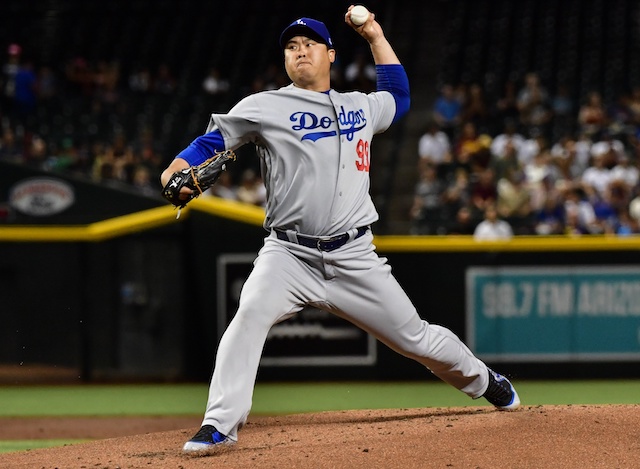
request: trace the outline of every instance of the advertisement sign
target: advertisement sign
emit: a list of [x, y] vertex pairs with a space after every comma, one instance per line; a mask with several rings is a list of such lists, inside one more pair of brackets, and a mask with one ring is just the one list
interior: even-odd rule
[[469, 267], [466, 272], [466, 302], [467, 344], [482, 359], [494, 361], [547, 361], [640, 360], [640, 266], [551, 266], [547, 267]]
[[12, 207], [25, 214], [39, 217], [55, 215], [69, 208], [75, 202], [75, 194], [72, 186], [63, 180], [49, 177], [32, 177], [20, 181], [11, 188], [9, 196], [9, 201]]

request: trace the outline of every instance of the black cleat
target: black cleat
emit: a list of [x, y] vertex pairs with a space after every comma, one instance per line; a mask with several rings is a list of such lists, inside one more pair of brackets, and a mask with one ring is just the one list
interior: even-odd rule
[[187, 442], [183, 445], [183, 452], [190, 454], [205, 454], [213, 451], [221, 446], [226, 445], [233, 444], [234, 442], [216, 430], [216, 428], [211, 425], [203, 425], [197, 433]]
[[509, 380], [505, 377], [488, 368], [489, 384], [483, 396], [488, 401], [492, 404], [499, 410], [516, 410], [520, 405], [520, 399], [515, 389]]

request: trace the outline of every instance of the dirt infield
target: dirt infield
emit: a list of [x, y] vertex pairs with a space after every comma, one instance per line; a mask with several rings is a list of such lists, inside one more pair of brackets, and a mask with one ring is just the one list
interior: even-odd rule
[[197, 458], [181, 455], [180, 447], [200, 425], [198, 418], [142, 418], [0, 419], [0, 439], [59, 438], [100, 438], [94, 441], [60, 447], [0, 454], [0, 468], [70, 468], [88, 469], [143, 468], [325, 468], [506, 468], [510, 469], [573, 468], [637, 468], [640, 460], [640, 405], [576, 406], [526, 406], [516, 412], [497, 412], [488, 407], [436, 408], [328, 412], [277, 417], [255, 417], [241, 430], [239, 442], [211, 456]]

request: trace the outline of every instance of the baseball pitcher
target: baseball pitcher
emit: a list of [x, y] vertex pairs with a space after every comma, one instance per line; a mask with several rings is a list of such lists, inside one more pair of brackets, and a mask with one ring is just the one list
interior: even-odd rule
[[424, 365], [431, 373], [473, 398], [484, 397], [501, 411], [518, 408], [520, 399], [508, 379], [490, 370], [448, 329], [424, 321], [392, 274], [386, 259], [376, 255], [371, 226], [379, 218], [369, 193], [373, 136], [382, 132], [408, 112], [410, 101], [408, 76], [372, 12], [361, 26], [351, 21], [350, 6], [344, 21], [369, 43], [377, 73], [377, 90], [371, 93], [353, 92], [340, 93], [330, 88], [330, 69], [337, 56], [331, 36], [324, 23], [310, 18], [300, 18], [286, 27], [280, 37], [286, 71], [292, 83], [277, 90], [259, 92], [245, 97], [226, 114], [212, 114], [206, 133], [197, 138], [170, 163], [161, 176], [164, 197], [180, 208], [200, 194], [235, 157], [232, 151], [249, 142], [257, 146], [267, 193], [265, 228], [268, 233], [240, 296], [238, 310], [220, 340], [202, 427], [182, 448], [186, 454], [205, 454], [237, 441], [239, 430], [249, 415], [256, 376], [265, 340], [272, 325], [294, 316], [307, 305], [326, 310], [357, 325], [394, 350]]

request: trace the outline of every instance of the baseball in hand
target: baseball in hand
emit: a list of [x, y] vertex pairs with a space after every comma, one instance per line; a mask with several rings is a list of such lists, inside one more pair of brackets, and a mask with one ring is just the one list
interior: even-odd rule
[[357, 26], [359, 26], [365, 23], [369, 17], [369, 12], [366, 7], [360, 5], [356, 5], [351, 9], [350, 16], [351, 22]]

